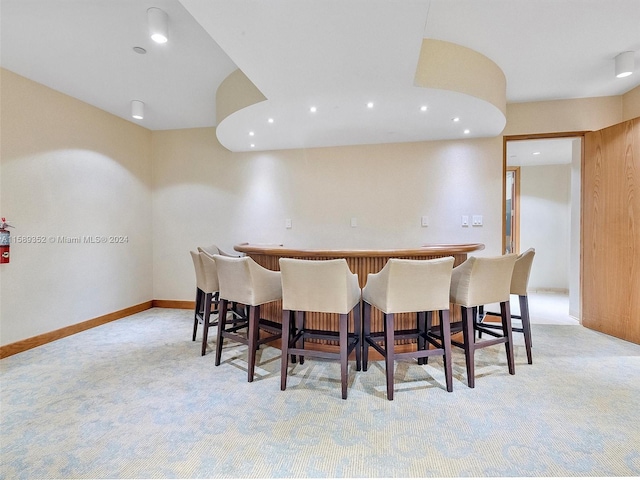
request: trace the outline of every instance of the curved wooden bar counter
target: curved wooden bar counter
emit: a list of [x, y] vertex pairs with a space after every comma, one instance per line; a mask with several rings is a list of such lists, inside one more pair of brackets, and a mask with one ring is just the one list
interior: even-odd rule
[[[339, 258], [345, 258], [352, 272], [357, 274], [361, 289], [365, 284], [368, 273], [378, 273], [384, 266], [389, 258], [398, 258], [422, 260], [454, 256], [454, 267], [466, 260], [467, 254], [484, 249], [484, 244], [475, 243], [471, 244], [433, 244], [411, 249], [395, 249], [377, 250], [355, 249], [294, 249], [282, 246], [268, 245], [253, 245], [244, 243], [234, 246], [234, 249], [247, 255], [264, 267], [273, 270], [279, 270], [279, 257], [318, 260], [323, 260]], [[310, 328], [337, 329], [337, 315], [314, 313], [309, 313], [307, 319]], [[261, 317], [281, 323], [282, 310], [281, 301], [263, 305], [261, 309]], [[397, 329], [404, 329], [415, 328], [415, 314], [398, 314], [396, 318]], [[373, 308], [372, 317], [372, 331], [382, 331], [382, 313]], [[319, 349], [333, 350], [332, 346], [328, 344], [318, 344]], [[459, 317], [459, 313], [452, 310], [451, 315], [452, 322]]]

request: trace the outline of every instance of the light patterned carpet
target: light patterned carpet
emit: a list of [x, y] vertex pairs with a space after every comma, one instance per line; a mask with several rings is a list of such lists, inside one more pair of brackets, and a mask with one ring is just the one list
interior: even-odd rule
[[367, 372], [356, 372], [352, 362], [348, 400], [340, 399], [338, 364], [308, 358], [304, 366], [294, 366], [286, 392], [279, 391], [279, 349], [261, 349], [256, 381], [246, 383], [246, 347], [225, 346], [222, 365], [215, 368], [213, 352], [201, 358], [199, 341], [191, 342], [191, 311], [153, 309], [52, 343], [0, 361], [1, 373], [1, 477], [6, 479], [65, 478], [212, 478], [405, 477], [640, 476], [640, 347], [578, 326], [534, 325], [534, 365], [527, 365], [520, 335], [516, 335], [516, 376], [508, 376], [503, 346], [487, 348], [477, 354], [476, 389], [467, 388], [462, 352], [454, 348], [454, 392], [446, 393], [441, 365], [438, 359], [423, 367], [409, 361], [397, 364], [395, 401], [386, 400], [384, 364], [376, 361]]

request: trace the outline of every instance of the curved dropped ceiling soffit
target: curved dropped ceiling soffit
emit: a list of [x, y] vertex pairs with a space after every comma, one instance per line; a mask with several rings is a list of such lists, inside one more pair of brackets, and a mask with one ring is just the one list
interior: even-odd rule
[[[327, 94], [268, 99], [240, 69], [236, 70], [222, 82], [216, 94], [217, 136], [221, 144], [233, 152], [354, 145], [487, 137], [498, 136], [506, 125], [506, 78], [501, 69], [490, 59], [471, 49], [448, 42], [423, 38], [413, 85], [380, 93], [372, 113], [362, 107], [365, 97], [353, 100], [354, 94]], [[317, 106], [317, 113], [311, 113], [309, 109], [313, 105]], [[419, 111], [422, 104], [427, 106], [427, 112]]]

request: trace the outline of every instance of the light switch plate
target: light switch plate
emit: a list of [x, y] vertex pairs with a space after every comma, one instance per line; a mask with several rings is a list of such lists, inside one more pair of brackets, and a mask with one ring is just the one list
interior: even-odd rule
[[426, 215], [421, 217], [421, 226], [425, 227], [428, 226], [429, 222], [428, 215], [427, 217]]
[[286, 219], [285, 220], [285, 228], [290, 229], [292, 228], [292, 220], [288, 218]]
[[482, 226], [483, 224], [483, 219], [482, 215], [473, 215], [473, 220], [472, 218], [473, 224], [473, 226]]
[[352, 217], [350, 223], [351, 227], [357, 227], [357, 219], [356, 217]]
[[463, 215], [461, 218], [461, 226], [466, 227], [470, 226], [469, 225], [469, 219], [468, 215]]

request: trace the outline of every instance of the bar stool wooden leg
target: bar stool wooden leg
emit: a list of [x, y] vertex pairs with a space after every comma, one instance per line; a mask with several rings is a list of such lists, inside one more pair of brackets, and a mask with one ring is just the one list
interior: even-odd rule
[[509, 373], [514, 376], [515, 372], [514, 353], [513, 343], [512, 326], [511, 322], [510, 301], [500, 302], [501, 316], [504, 334], [507, 338], [505, 345], [508, 367]]
[[531, 328], [529, 310], [528, 300], [527, 296], [521, 295], [519, 297], [520, 310], [521, 314], [522, 329], [524, 336], [525, 345], [527, 357], [528, 364], [532, 364], [532, 343]]
[[226, 328], [226, 322], [228, 303], [226, 300], [221, 300], [219, 306], [219, 318], [218, 325], [216, 349], [215, 362], [215, 367], [220, 365], [222, 351], [223, 341], [222, 331]]
[[452, 350], [450, 336], [451, 338], [450, 327], [450, 314], [449, 310], [440, 311], [441, 319], [441, 327], [440, 331], [442, 336], [440, 340], [442, 346], [444, 350], [443, 361], [444, 365], [446, 386], [448, 392], [453, 392], [452, 359]]
[[369, 344], [367, 340], [370, 335], [371, 325], [371, 305], [364, 301], [363, 311], [363, 328], [362, 339], [363, 337], [362, 346], [362, 370], [367, 372], [368, 366], [368, 360]]
[[475, 337], [473, 323], [473, 308], [461, 307], [463, 336], [467, 375], [468, 384], [469, 388], [475, 388], [475, 370], [474, 366], [475, 346]]
[[[296, 333], [304, 331], [306, 319], [306, 312], [302, 311], [296, 311], [295, 314], [295, 329]], [[305, 341], [302, 334], [296, 343], [295, 348], [304, 349]], [[300, 365], [304, 365], [304, 356], [299, 354], [298, 359]]]
[[248, 342], [248, 381], [252, 383], [254, 376], [259, 331], [260, 306], [250, 306], [249, 309]]
[[[417, 312], [417, 329], [419, 333], [417, 340], [417, 350], [420, 351], [425, 350], [426, 343], [425, 337], [427, 332], [427, 312]], [[428, 362], [428, 357], [422, 357], [418, 359], [418, 365], [423, 365]]]
[[211, 308], [210, 308], [212, 297], [212, 293], [203, 293], [204, 308], [202, 316], [203, 320], [203, 331], [202, 350], [201, 355], [204, 356], [206, 352], [208, 337], [208, 333], [210, 322]]
[[348, 361], [348, 315], [344, 314], [340, 314], [339, 319], [339, 330], [340, 352], [341, 376], [342, 395], [342, 399], [347, 399]]
[[201, 310], [202, 296], [202, 291], [198, 288], [196, 288], [196, 294], [194, 314], [194, 323], [193, 330], [192, 341], [196, 340], [197, 329], [198, 323], [198, 316]]
[[362, 367], [362, 344], [363, 340], [362, 333], [362, 324], [361, 307], [361, 303], [358, 303], [353, 311], [354, 326], [354, 330], [357, 340], [357, 344], [355, 348], [356, 354], [356, 371], [361, 371]]
[[282, 391], [286, 390], [286, 386], [288, 369], [288, 355], [289, 343], [291, 339], [291, 335], [290, 331], [292, 319], [292, 312], [283, 309], [282, 320], [281, 355], [281, 384], [280, 388]]
[[386, 368], [387, 388], [387, 396], [388, 400], [393, 400], [394, 388], [394, 369], [395, 363], [394, 340], [394, 314], [385, 314], [384, 317], [385, 349], [386, 354], [385, 357]]

